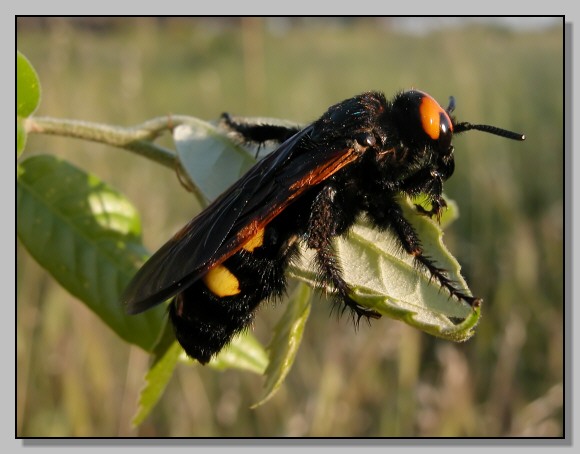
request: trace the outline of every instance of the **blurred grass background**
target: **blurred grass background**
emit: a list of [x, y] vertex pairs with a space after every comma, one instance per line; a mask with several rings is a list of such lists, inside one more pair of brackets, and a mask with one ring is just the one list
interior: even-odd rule
[[[17, 437], [79, 436], [202, 436], [206, 437], [323, 436], [469, 437], [562, 436], [564, 431], [563, 388], [563, 24], [520, 31], [498, 25], [468, 23], [423, 34], [406, 33], [397, 27], [399, 19], [169, 19], [136, 18], [91, 20], [49, 18], [41, 20], [17, 19], [17, 45], [38, 71], [44, 93], [37, 114], [129, 126], [160, 115], [185, 114], [215, 120], [224, 110], [238, 115], [278, 117], [305, 123], [317, 118], [329, 105], [368, 89], [378, 89], [390, 96], [397, 90], [416, 87], [431, 93], [445, 106], [451, 93], [457, 100], [456, 116], [463, 121], [486, 123], [526, 133], [527, 141], [520, 144], [474, 131], [456, 138], [456, 173], [446, 185], [446, 194], [458, 202], [461, 218], [446, 231], [445, 243], [463, 265], [463, 274], [475, 294], [484, 298], [483, 317], [474, 339], [459, 345], [430, 337], [394, 320], [382, 319], [355, 331], [347, 316], [337, 321], [324, 300], [314, 306], [297, 360], [281, 391], [267, 404], [254, 410], [248, 407], [260, 398], [262, 377], [236, 371], [220, 373], [205, 367], [179, 367], [158, 407], [139, 429], [130, 424], [149, 359], [142, 351], [124, 344], [81, 304], [64, 291], [19, 247], [17, 253]], [[173, 172], [123, 151], [65, 138], [31, 136], [25, 153], [44, 152], [61, 155], [123, 191], [142, 212], [145, 243], [153, 252], [195, 213], [198, 205], [181, 186]], [[283, 307], [264, 304], [253, 329], [265, 343]]]

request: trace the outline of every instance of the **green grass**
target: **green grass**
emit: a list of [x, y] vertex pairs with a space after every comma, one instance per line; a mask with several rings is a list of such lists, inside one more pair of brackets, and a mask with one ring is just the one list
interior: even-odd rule
[[[484, 298], [483, 316], [473, 340], [458, 345], [425, 335], [399, 322], [382, 319], [356, 331], [346, 317], [336, 321], [324, 299], [313, 308], [295, 364], [280, 392], [269, 403], [252, 411], [249, 407], [260, 398], [262, 382], [256, 375], [230, 371], [222, 374], [203, 367], [179, 367], [156, 411], [137, 430], [129, 427], [149, 358], [120, 340], [80, 303], [58, 287], [22, 249], [17, 250], [17, 436], [487, 436], [558, 436], [563, 434], [563, 62], [562, 28], [520, 34], [499, 28], [473, 26], [436, 32], [424, 37], [396, 34], [372, 20], [357, 20], [342, 28], [320, 20], [287, 29], [272, 29], [259, 21], [242, 23], [175, 19], [159, 23], [149, 19], [123, 19], [104, 29], [71, 26], [71, 22], [51, 18], [43, 29], [19, 25], [17, 47], [29, 58], [39, 74], [43, 91], [37, 114], [129, 125], [160, 115], [181, 113], [214, 120], [223, 111], [244, 115], [279, 117], [302, 122], [314, 120], [331, 104], [365, 90], [380, 89], [388, 94], [413, 86], [429, 92], [444, 104], [451, 93], [457, 99], [457, 118], [525, 132], [528, 140], [520, 144], [473, 131], [455, 139], [456, 172], [446, 185], [446, 193], [458, 203], [461, 217], [444, 235], [447, 246], [463, 266], [463, 274], [474, 293]], [[25, 153], [48, 152], [63, 156], [126, 193], [142, 213], [146, 245], [154, 251], [196, 212], [197, 206], [172, 172], [119, 150], [63, 138], [29, 136]], [[283, 308], [264, 304], [253, 330], [265, 343]]]

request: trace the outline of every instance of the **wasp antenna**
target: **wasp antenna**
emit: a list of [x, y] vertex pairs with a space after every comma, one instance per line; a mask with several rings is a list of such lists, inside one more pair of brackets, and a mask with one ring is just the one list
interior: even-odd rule
[[510, 131], [500, 128], [494, 126], [477, 124], [472, 124], [465, 122], [454, 125], [454, 133], [459, 133], [470, 130], [477, 130], [514, 140], [522, 141], [525, 140], [525, 135], [523, 134]]
[[455, 110], [456, 104], [454, 96], [450, 96], [449, 98], [449, 102], [448, 106], [446, 110], [447, 113], [450, 114]]

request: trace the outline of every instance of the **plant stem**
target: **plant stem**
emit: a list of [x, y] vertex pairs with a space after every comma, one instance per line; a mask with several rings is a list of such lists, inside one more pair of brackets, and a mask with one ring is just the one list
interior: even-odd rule
[[76, 120], [60, 119], [48, 117], [32, 117], [27, 119], [25, 125], [27, 132], [31, 133], [56, 135], [87, 140], [125, 149], [136, 153], [175, 170], [179, 163], [176, 152], [156, 144], [152, 142], [163, 133], [186, 121], [184, 116], [168, 116], [154, 118], [139, 125], [128, 127], [121, 127]]

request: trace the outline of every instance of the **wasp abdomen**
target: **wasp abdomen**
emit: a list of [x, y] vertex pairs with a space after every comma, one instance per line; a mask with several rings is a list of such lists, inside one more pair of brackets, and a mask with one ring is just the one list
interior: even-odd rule
[[290, 259], [298, 251], [295, 244], [288, 246], [288, 240], [281, 237], [273, 225], [259, 231], [236, 253], [220, 264], [216, 265], [189, 287], [175, 297], [170, 306], [169, 313], [174, 326], [177, 339], [191, 357], [205, 364], [235, 336], [252, 322], [256, 308], [264, 299], [282, 297], [286, 287], [285, 270]]

